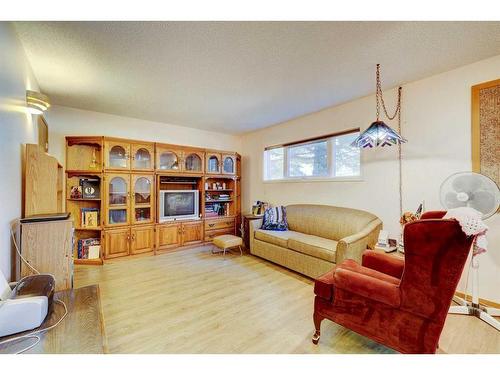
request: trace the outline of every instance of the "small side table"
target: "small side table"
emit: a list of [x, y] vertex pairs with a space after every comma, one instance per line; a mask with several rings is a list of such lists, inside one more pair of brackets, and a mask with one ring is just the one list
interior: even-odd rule
[[245, 214], [247, 215], [242, 215], [243, 217], [243, 234], [242, 232], [243, 239], [243, 243], [246, 250], [249, 251], [250, 249], [250, 240], [249, 236], [250, 228], [250, 221], [261, 219], [264, 217], [262, 216], [258, 216], [251, 214]]

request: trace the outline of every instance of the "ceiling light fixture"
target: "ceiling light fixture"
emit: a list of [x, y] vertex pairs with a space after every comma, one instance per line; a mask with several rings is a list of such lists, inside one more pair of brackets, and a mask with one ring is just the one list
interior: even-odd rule
[[[398, 87], [398, 94], [397, 105], [393, 116], [389, 116], [383, 97], [380, 76], [380, 64], [377, 64], [376, 69], [376, 121], [374, 122], [352, 142], [351, 147], [368, 148], [390, 146], [407, 142], [400, 134], [401, 130], [401, 99], [402, 87]], [[398, 132], [397, 132], [380, 120], [380, 104], [382, 104], [383, 111], [388, 119], [392, 120], [398, 116]]]
[[[401, 107], [402, 87], [398, 86], [398, 92], [397, 105], [394, 113], [391, 117], [387, 111], [383, 97], [380, 75], [380, 64], [376, 64], [376, 121], [373, 123], [351, 143], [351, 147], [365, 148], [382, 147], [396, 145], [398, 146], [398, 173], [399, 201], [399, 206], [400, 216], [403, 216], [402, 177], [402, 154], [401, 145], [408, 141], [401, 136]], [[386, 117], [391, 121], [397, 117], [398, 127], [397, 132], [382, 121], [380, 119], [380, 104], [382, 104], [382, 108]]]
[[28, 111], [33, 114], [41, 114], [48, 109], [50, 105], [48, 96], [38, 92], [30, 90], [26, 90], [26, 100]]

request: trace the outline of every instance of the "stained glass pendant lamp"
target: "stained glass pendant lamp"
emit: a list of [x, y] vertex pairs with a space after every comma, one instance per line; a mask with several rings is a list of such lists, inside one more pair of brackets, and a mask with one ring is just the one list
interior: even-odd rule
[[[383, 99], [380, 76], [380, 64], [377, 64], [376, 69], [376, 120], [362, 133], [352, 142], [351, 146], [355, 147], [364, 148], [382, 147], [396, 145], [407, 142], [400, 134], [401, 130], [401, 97], [402, 87], [398, 87], [398, 95], [397, 106], [393, 116], [389, 116]], [[382, 104], [382, 108], [387, 118], [391, 121], [398, 116], [398, 130], [397, 132], [380, 119], [380, 104]]]

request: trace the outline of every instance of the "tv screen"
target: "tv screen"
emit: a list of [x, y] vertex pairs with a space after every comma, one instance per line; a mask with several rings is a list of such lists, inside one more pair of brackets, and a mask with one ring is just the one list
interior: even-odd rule
[[168, 217], [173, 216], [196, 215], [196, 209], [195, 194], [191, 191], [187, 191], [185, 192], [165, 192], [163, 202], [164, 205], [163, 210], [163, 216]]

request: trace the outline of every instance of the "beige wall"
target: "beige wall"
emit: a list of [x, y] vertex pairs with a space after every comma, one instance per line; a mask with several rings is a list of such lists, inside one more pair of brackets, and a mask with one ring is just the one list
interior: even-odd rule
[[22, 47], [11, 24], [6, 22], [0, 22], [0, 153], [0, 168], [2, 175], [0, 182], [0, 270], [10, 280], [12, 261], [12, 246], [10, 238], [10, 225], [21, 216], [21, 197], [22, 181], [21, 177], [22, 145], [26, 143], [37, 143], [38, 136], [36, 122], [36, 117], [26, 113], [25, 97], [27, 89], [38, 90], [38, 84], [34, 78]]
[[65, 135], [101, 135], [141, 140], [211, 148], [241, 152], [241, 137], [206, 131], [186, 127], [154, 122], [119, 116], [58, 106], [53, 106], [45, 116], [49, 127], [49, 152], [56, 157], [63, 163], [65, 159]]
[[[262, 130], [246, 134], [243, 138], [243, 209], [248, 211], [253, 201], [258, 200], [269, 201], [275, 204], [285, 204], [301, 202], [336, 205], [364, 209], [376, 214], [383, 220], [385, 228], [394, 236], [400, 235], [397, 173], [397, 148], [366, 150], [362, 152], [362, 165], [363, 180], [359, 182], [285, 182], [264, 183], [262, 178], [263, 168], [263, 150], [265, 146], [317, 136], [355, 127], [366, 128], [375, 118], [375, 98], [370, 96], [305, 116]], [[500, 78], [500, 55], [461, 68], [404, 85], [403, 94], [403, 134], [409, 141], [403, 147], [403, 210], [414, 210], [423, 199], [427, 209], [440, 209], [439, 194], [440, 185], [445, 178], [455, 172], [471, 170], [470, 107], [470, 90], [472, 85]], [[482, 298], [500, 301], [500, 214], [487, 221], [491, 229], [489, 233], [490, 250], [481, 257], [480, 288]], [[396, 90], [385, 91], [385, 99], [391, 111], [394, 107]], [[394, 127], [398, 126], [394, 121], [388, 123]]]

